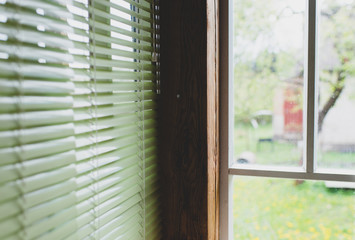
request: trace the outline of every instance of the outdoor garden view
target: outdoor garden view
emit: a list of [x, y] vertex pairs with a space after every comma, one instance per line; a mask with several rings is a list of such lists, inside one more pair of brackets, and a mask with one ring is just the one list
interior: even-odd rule
[[[305, 118], [305, 89], [307, 82], [305, 77], [307, 58], [307, 1], [291, 0], [234, 0], [234, 53], [234, 158], [233, 164], [243, 164], [289, 166], [301, 166], [303, 162]], [[234, 177], [233, 194], [234, 239], [293, 239], [355, 239], [355, 183], [339, 183], [335, 185], [331, 182], [317, 181], [302, 181], [279, 179], [247, 177]], [[320, 168], [350, 170], [355, 170], [355, 0], [321, 0], [318, 4], [318, 42], [317, 46], [318, 60], [316, 67], [318, 73], [317, 86], [317, 106], [318, 118], [316, 132], [316, 166]]]

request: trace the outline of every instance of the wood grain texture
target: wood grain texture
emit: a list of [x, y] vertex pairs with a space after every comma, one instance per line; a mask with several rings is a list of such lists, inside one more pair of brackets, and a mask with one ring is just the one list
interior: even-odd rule
[[207, 169], [208, 173], [208, 193], [207, 197], [208, 215], [208, 239], [213, 240], [218, 239], [219, 235], [219, 177], [219, 67], [219, 42], [218, 31], [219, 27], [218, 22], [219, 17], [218, 14], [218, 0], [207, 0], [207, 96], [208, 94], [207, 103], [207, 125], [208, 163]]
[[163, 239], [215, 239], [217, 229], [216, 224], [218, 220], [216, 213], [218, 168], [218, 123], [218, 111], [216, 102], [218, 89], [216, 70], [216, 34], [214, 30], [216, 22], [208, 17], [215, 18], [216, 5], [209, 5], [215, 1], [205, 0], [190, 0], [172, 1], [166, 0], [160, 2], [161, 44], [161, 93], [159, 103], [159, 155], [163, 202]]

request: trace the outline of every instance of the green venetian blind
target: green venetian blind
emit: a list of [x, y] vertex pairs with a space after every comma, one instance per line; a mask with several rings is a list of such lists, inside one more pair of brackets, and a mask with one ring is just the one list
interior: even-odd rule
[[158, 8], [152, 0], [47, 0], [0, 0], [0, 235], [1, 239], [160, 239], [160, 228], [156, 154], [156, 103], [159, 79], [159, 61]]

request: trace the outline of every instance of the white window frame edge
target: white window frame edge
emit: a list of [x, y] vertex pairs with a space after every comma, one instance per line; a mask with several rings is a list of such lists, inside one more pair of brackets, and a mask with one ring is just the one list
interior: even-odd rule
[[355, 175], [353, 170], [339, 169], [328, 169], [316, 168], [316, 156], [315, 145], [317, 136], [316, 131], [318, 126], [315, 120], [318, 117], [316, 96], [318, 96], [317, 80], [318, 76], [317, 66], [318, 62], [317, 52], [318, 34], [318, 0], [305, 0], [308, 4], [307, 9], [307, 39], [305, 52], [307, 57], [305, 60], [307, 67], [304, 75], [307, 82], [305, 89], [306, 94], [304, 104], [304, 109], [306, 109], [306, 114], [304, 136], [306, 136], [304, 156], [305, 160], [302, 167], [285, 167], [253, 165], [251, 166], [241, 164], [230, 169], [229, 164], [233, 158], [233, 135], [234, 123], [233, 90], [233, 14], [233, 0], [220, 0], [220, 88], [221, 92], [220, 105], [220, 209], [220, 240], [233, 239], [233, 218], [232, 179], [234, 175], [295, 179], [355, 182]]
[[230, 134], [234, 128], [233, 119], [234, 112], [233, 101], [233, 54], [229, 54], [233, 51], [233, 0], [220, 0], [219, 3], [220, 16], [219, 23], [220, 62], [219, 66], [220, 72], [219, 80], [220, 92], [219, 96], [220, 96], [220, 147], [220, 185], [219, 228], [219, 236], [221, 240], [233, 239], [233, 217], [232, 213], [233, 208], [232, 187], [233, 176], [229, 174], [229, 164], [232, 160], [233, 154], [233, 134]]

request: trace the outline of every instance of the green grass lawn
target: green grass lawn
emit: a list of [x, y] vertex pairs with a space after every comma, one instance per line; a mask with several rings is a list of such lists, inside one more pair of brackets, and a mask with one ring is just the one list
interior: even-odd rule
[[[302, 184], [296, 185], [294, 180], [242, 177], [235, 177], [233, 198], [234, 232], [235, 239], [256, 240], [280, 239], [305, 240], [311, 239], [324, 240], [339, 240], [344, 239], [355, 240], [355, 192], [351, 190], [337, 190], [325, 188], [324, 182], [306, 181]], [[257, 144], [257, 138], [272, 137], [272, 130], [270, 125], [253, 129], [252, 127], [238, 126], [235, 134], [234, 145], [235, 157], [246, 150], [255, 153], [257, 164], [271, 164], [293, 166], [300, 166], [302, 151], [296, 144], [283, 141], [276, 141], [272, 144], [268, 143]], [[325, 152], [320, 155], [323, 166], [346, 166], [355, 167], [355, 153]]]
[[255, 240], [292, 239], [306, 240], [310, 239], [325, 240], [339, 240], [344, 239], [351, 240], [355, 239], [355, 198], [354, 191], [350, 190], [341, 190], [327, 189], [323, 182], [307, 181], [296, 186], [294, 180], [242, 177], [235, 177], [233, 198], [234, 232], [235, 239]]
[[[262, 143], [258, 143], [258, 138], [270, 138], [273, 136], [271, 124], [267, 125], [261, 126], [256, 129], [253, 128], [249, 125], [238, 125], [235, 127], [234, 148], [235, 158], [237, 158], [242, 152], [249, 151], [254, 153], [256, 157], [256, 164], [270, 164], [284, 166], [300, 166], [302, 159], [302, 149], [296, 145], [298, 144], [285, 141], [273, 141], [273, 143], [266, 142]], [[318, 152], [318, 158], [319, 164], [323, 167], [332, 167], [351, 168], [355, 169], [355, 152], [350, 152], [346, 153], [342, 152]]]
[[272, 130], [270, 125], [260, 127], [255, 129], [250, 126], [236, 125], [234, 144], [234, 151], [236, 158], [241, 153], [247, 151], [253, 152], [256, 157], [257, 164], [274, 164], [279, 165], [298, 166], [301, 159], [301, 150], [297, 148], [297, 145], [295, 144], [285, 142], [273, 141], [272, 143], [266, 142], [258, 144], [258, 138], [272, 138]]

